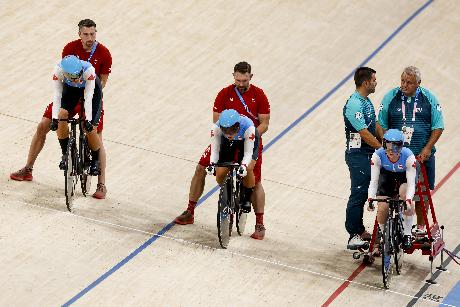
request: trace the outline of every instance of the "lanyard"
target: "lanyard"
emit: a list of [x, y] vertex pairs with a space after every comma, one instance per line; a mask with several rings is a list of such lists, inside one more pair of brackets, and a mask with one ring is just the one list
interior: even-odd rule
[[[413, 110], [412, 115], [412, 121], [415, 121], [416, 108], [417, 106], [418, 95], [421, 89], [417, 88], [415, 95]], [[405, 94], [401, 93], [401, 107], [403, 119], [403, 121], [406, 121], [406, 113], [404, 99], [404, 95]]]
[[235, 85], [234, 89], [238, 97], [244, 108], [253, 119], [258, 120], [257, 117], [252, 114], [249, 109], [242, 96], [236, 87]]
[[92, 47], [92, 49], [89, 57], [87, 61], [90, 62], [91, 59], [95, 51], [98, 44], [98, 43], [99, 42], [95, 41]]

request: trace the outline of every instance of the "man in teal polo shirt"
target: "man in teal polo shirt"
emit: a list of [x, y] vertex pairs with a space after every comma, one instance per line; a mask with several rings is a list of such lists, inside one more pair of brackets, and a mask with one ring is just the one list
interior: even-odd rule
[[382, 147], [381, 143], [375, 138], [376, 117], [374, 108], [369, 98], [369, 94], [374, 93], [377, 84], [376, 77], [376, 71], [367, 67], [360, 67], [355, 71], [354, 78], [356, 90], [347, 101], [343, 109], [343, 113], [345, 125], [346, 146], [345, 159], [350, 172], [351, 186], [351, 191], [347, 205], [345, 227], [350, 236], [348, 241], [347, 248], [354, 250], [360, 248], [365, 244], [365, 240], [370, 240], [370, 235], [365, 229], [363, 222], [364, 205], [367, 199], [367, 193], [371, 177], [371, 166], [370, 161], [375, 149]]
[[[435, 145], [444, 130], [444, 125], [442, 111], [438, 101], [434, 94], [427, 89], [420, 86], [421, 80], [420, 70], [416, 67], [410, 66], [404, 69], [401, 78], [401, 86], [390, 90], [384, 97], [380, 106], [377, 127], [377, 133], [380, 137], [389, 129], [397, 129], [403, 131], [404, 135], [404, 146], [409, 148], [420, 159], [424, 162], [427, 173], [430, 189], [433, 190], [435, 181]], [[423, 234], [425, 225], [420, 205], [416, 201], [417, 225], [416, 234]]]

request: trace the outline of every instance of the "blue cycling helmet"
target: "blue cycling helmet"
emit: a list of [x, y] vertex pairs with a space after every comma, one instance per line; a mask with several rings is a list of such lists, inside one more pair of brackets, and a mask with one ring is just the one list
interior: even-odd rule
[[75, 79], [80, 78], [83, 72], [83, 66], [80, 60], [76, 56], [72, 55], [69, 55], [64, 57], [61, 61], [60, 65], [63, 70], [66, 77], [70, 79]]
[[[402, 131], [395, 129], [390, 129], [384, 134], [383, 139], [383, 144], [385, 149], [391, 149], [394, 154], [399, 154], [399, 153], [402, 149], [404, 141], [404, 136], [402, 132]], [[389, 145], [390, 142], [393, 145]]]
[[239, 123], [240, 116], [238, 112], [236, 110], [232, 109], [228, 109], [223, 111], [220, 115], [219, 120], [219, 125], [223, 128], [229, 128], [233, 126], [238, 123]]

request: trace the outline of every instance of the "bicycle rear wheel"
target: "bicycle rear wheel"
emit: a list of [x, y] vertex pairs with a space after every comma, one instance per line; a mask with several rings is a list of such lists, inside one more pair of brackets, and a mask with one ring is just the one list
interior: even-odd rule
[[241, 208], [239, 208], [238, 213], [236, 217], [236, 221], [237, 231], [240, 236], [242, 236], [244, 232], [246, 224], [247, 217], [247, 213], [242, 211]]
[[76, 150], [74, 140], [69, 140], [67, 149], [67, 153], [65, 157], [66, 161], [66, 166], [64, 170], [65, 183], [65, 187], [66, 205], [69, 212], [72, 212], [73, 206], [73, 200], [77, 178], [76, 165]]
[[400, 217], [398, 217], [395, 222], [394, 225], [393, 248], [394, 246], [394, 259], [396, 272], [399, 276], [400, 275], [402, 270], [403, 264], [404, 251], [402, 246], [403, 242], [403, 233], [404, 233], [402, 221]]
[[91, 155], [91, 151], [88, 144], [88, 143], [86, 136], [83, 140], [81, 156], [81, 160], [80, 162], [82, 166], [82, 171], [80, 177], [81, 186], [82, 194], [86, 197], [88, 194], [90, 190], [91, 186], [91, 180], [92, 176], [90, 175]]
[[218, 234], [219, 242], [222, 248], [226, 249], [229, 243], [232, 229], [233, 220], [232, 216], [231, 197], [231, 185], [229, 181], [229, 177], [227, 177], [226, 182], [221, 186], [220, 191], [218, 204], [217, 221]]
[[[244, 189], [243, 185], [241, 181], [238, 181], [238, 183], [237, 196], [235, 201], [237, 214], [236, 215], [236, 226], [237, 232], [241, 237], [243, 234], [245, 229], [247, 217], [247, 213], [242, 210], [241, 205], [244, 200]], [[242, 180], [242, 178], [239, 179]]]
[[391, 218], [389, 218], [386, 223], [384, 228], [383, 239], [380, 244], [381, 249], [382, 267], [382, 274], [383, 282], [385, 289], [389, 289], [390, 287], [393, 271], [394, 270], [393, 265], [393, 251], [392, 242], [393, 244], [392, 235], [393, 223]]

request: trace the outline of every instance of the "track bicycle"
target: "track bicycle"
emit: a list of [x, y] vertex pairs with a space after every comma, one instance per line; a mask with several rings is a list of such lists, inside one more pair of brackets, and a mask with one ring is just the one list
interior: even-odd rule
[[[73, 199], [75, 192], [75, 188], [78, 182], [78, 179], [80, 179], [82, 194], [86, 197], [89, 192], [91, 185], [91, 180], [90, 169], [92, 157], [87, 138], [83, 129], [84, 119], [81, 117], [77, 118], [61, 119], [58, 121], [65, 121], [70, 124], [69, 139], [66, 153], [64, 156], [64, 169], [65, 187], [66, 205], [68, 210], [72, 213], [73, 205]], [[78, 140], [77, 137], [77, 125], [79, 131]]]
[[217, 167], [226, 167], [230, 169], [224, 181], [220, 187], [217, 216], [217, 224], [219, 243], [225, 249], [228, 245], [232, 234], [234, 217], [236, 214], [236, 226], [237, 232], [240, 236], [243, 235], [246, 223], [247, 213], [243, 211], [242, 206], [241, 208], [243, 186], [242, 177], [238, 175], [237, 171], [240, 166], [238, 163], [226, 162], [214, 164]]
[[381, 269], [383, 281], [385, 289], [389, 289], [392, 277], [396, 271], [396, 275], [400, 275], [402, 270], [404, 250], [403, 249], [403, 241], [404, 233], [402, 215], [402, 211], [407, 209], [405, 201], [400, 199], [398, 196], [394, 198], [380, 199], [372, 199], [369, 203], [370, 209], [374, 207], [373, 202], [385, 202], [389, 204], [388, 213], [388, 217], [385, 223], [383, 233], [379, 230], [381, 239], [379, 244], [382, 262], [382, 269]]

